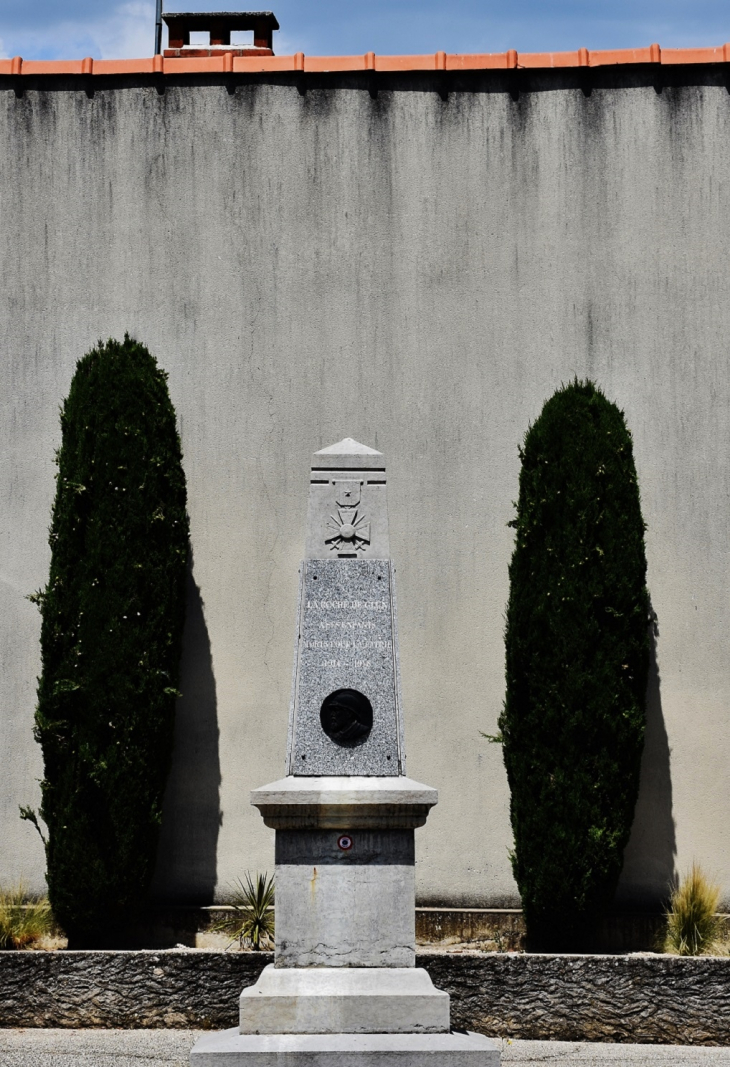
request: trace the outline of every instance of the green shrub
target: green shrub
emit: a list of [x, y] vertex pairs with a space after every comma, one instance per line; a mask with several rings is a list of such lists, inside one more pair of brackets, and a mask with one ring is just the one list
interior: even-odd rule
[[520, 478], [506, 625], [506, 697], [500, 725], [511, 796], [511, 818], [514, 835], [513, 871], [520, 890], [530, 947], [565, 948], [584, 945], [614, 893], [632, 823], [638, 788], [645, 719], [645, 697], [650, 649], [644, 530], [630, 435], [622, 414], [592, 383], [575, 381], [552, 396], [525, 437]]
[[23, 885], [19, 884], [16, 888], [0, 891], [0, 949], [25, 949], [52, 931], [53, 919], [47, 898], [32, 899], [27, 893]]
[[724, 953], [723, 939], [724, 923], [717, 913], [720, 896], [720, 887], [709, 881], [697, 864], [693, 864], [687, 874], [673, 890], [666, 916], [666, 934], [663, 947], [665, 952], [691, 956]]
[[61, 413], [62, 443], [57, 456], [57, 487], [50, 531], [51, 563], [47, 588], [36, 595], [42, 615], [42, 675], [39, 680], [35, 735], [44, 753], [41, 814], [49, 830], [46, 850], [49, 896], [53, 912], [74, 945], [102, 943], [132, 921], [146, 894], [155, 860], [163, 792], [171, 758], [174, 714], [183, 623], [188, 536], [185, 483], [174, 411], [167, 391], [166, 376], [146, 349], [127, 336], [122, 344], [112, 340], [100, 344], [80, 360]]

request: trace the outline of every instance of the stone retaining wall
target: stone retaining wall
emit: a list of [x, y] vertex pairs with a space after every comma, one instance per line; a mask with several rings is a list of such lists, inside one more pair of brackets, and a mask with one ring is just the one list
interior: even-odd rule
[[563, 956], [496, 954], [422, 955], [417, 961], [428, 969], [435, 984], [452, 995], [452, 1025], [498, 1036], [540, 1040], [609, 1041], [639, 1043], [730, 1044], [730, 958], [683, 958], [668, 956]]
[[0, 1026], [10, 1027], [189, 1028], [224, 1028], [235, 1024], [240, 989], [255, 982], [264, 965], [273, 959], [272, 953], [173, 951], [120, 951], [0, 952]]
[[[496, 1036], [538, 1039], [708, 1044], [730, 1044], [730, 959], [626, 956], [558, 956], [511, 954], [423, 954], [417, 956], [418, 965], [426, 967], [437, 985], [452, 995], [452, 1025]], [[0, 1026], [9, 1027], [223, 1028], [236, 1024], [239, 990], [255, 981], [263, 966], [273, 958], [270, 953], [156, 952], [95, 952], [0, 952]]]

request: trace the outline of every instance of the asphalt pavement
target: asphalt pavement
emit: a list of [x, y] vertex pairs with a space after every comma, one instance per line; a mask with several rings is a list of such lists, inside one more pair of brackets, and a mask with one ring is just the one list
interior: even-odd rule
[[[173, 1067], [187, 1067], [189, 1051], [200, 1033], [180, 1030], [82, 1030], [0, 1029], [0, 1067]], [[503, 1063], [544, 1064], [553, 1067], [662, 1067], [671, 1063], [675, 1067], [720, 1067], [730, 1067], [730, 1048], [691, 1046], [597, 1044], [565, 1042], [505, 1041], [501, 1042]]]

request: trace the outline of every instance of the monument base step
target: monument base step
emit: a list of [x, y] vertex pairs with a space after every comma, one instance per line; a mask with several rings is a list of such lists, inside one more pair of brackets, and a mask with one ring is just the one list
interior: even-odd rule
[[482, 1035], [467, 1032], [440, 1034], [279, 1034], [259, 1035], [241, 1034], [237, 1027], [223, 1032], [207, 1034], [200, 1038], [189, 1054], [191, 1067], [500, 1067], [500, 1048], [498, 1043]]
[[448, 1033], [450, 1029], [450, 999], [448, 994], [435, 988], [427, 971], [422, 968], [376, 968], [358, 967], [295, 968], [277, 967], [270, 964], [264, 969], [255, 985], [245, 988], [240, 996], [240, 1032], [246, 1034], [309, 1034], [374, 1033], [381, 1034]]

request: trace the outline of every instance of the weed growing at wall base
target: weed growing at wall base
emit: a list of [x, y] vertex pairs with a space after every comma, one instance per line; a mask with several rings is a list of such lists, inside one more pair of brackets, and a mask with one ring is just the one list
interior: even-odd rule
[[29, 896], [23, 885], [19, 885], [12, 889], [0, 890], [0, 949], [25, 949], [52, 931], [53, 919], [47, 898], [34, 899]]
[[708, 879], [697, 864], [694, 864], [673, 890], [666, 915], [667, 927], [663, 947], [665, 952], [686, 956], [696, 956], [706, 954], [725, 954], [726, 949], [722, 942], [723, 922], [717, 913], [720, 896], [720, 887]]

